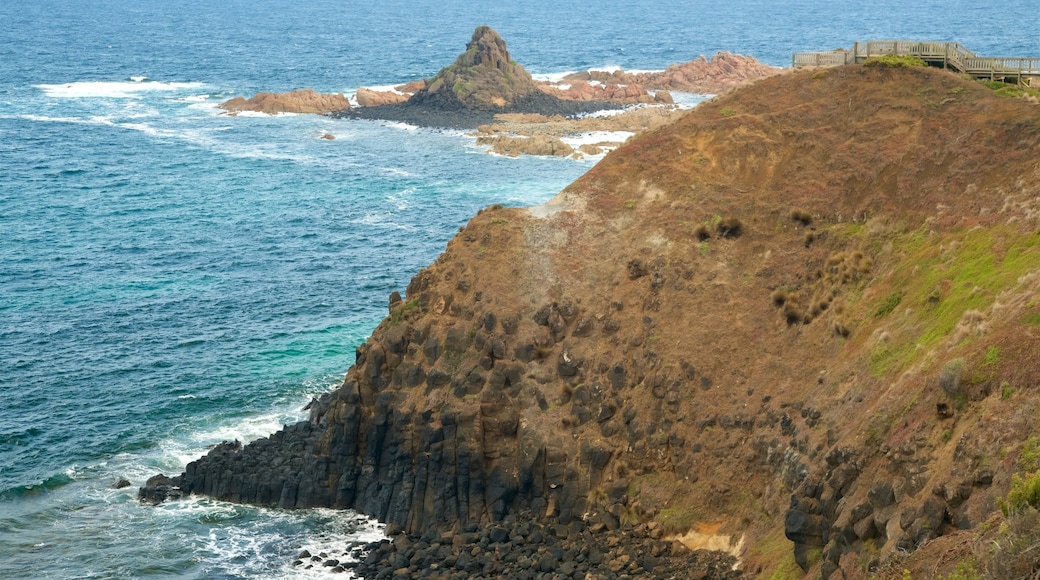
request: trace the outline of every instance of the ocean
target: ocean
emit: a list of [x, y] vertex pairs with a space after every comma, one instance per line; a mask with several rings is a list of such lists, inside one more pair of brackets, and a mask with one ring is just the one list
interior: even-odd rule
[[359, 346], [385, 314], [388, 297], [441, 252], [452, 235], [480, 208], [495, 203], [518, 206], [542, 204], [597, 161], [490, 155], [464, 133], [376, 121], [338, 120], [313, 115], [222, 115], [215, 105], [231, 97], [299, 88], [351, 93], [359, 86], [385, 86], [431, 76], [463, 50], [476, 26], [487, 23], [504, 37], [514, 58], [537, 76], [599, 68], [654, 70], [722, 50], [752, 55], [770, 65], [789, 66], [792, 51], [831, 49], [870, 39], [955, 40], [986, 56], [1040, 56], [1040, 11], [1035, 0], [994, 3], [945, 2], [797, 3], [761, 0], [700, 2], [442, 1], [239, 1], [42, 0], [0, 3], [0, 257], [0, 578], [268, 578], [324, 576], [290, 565], [298, 551], [340, 553], [351, 541], [380, 538], [379, 524], [355, 513], [329, 510], [280, 511], [194, 498], [153, 507], [138, 504], [135, 489], [154, 473], [174, 474], [223, 439], [249, 441], [302, 418], [307, 401], [339, 383]]

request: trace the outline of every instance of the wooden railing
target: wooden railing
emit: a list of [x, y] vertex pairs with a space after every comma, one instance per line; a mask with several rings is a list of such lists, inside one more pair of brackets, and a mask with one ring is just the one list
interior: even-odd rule
[[817, 66], [837, 66], [862, 62], [871, 57], [889, 55], [909, 55], [916, 56], [929, 63], [981, 78], [1022, 81], [1029, 77], [1040, 77], [1040, 57], [980, 57], [957, 42], [908, 41], [900, 40], [856, 42], [851, 50], [843, 49], [828, 51], [795, 53], [792, 58], [792, 67]]

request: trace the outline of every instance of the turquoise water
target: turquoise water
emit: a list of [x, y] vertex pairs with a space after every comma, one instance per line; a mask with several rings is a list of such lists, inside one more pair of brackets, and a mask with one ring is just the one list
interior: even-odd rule
[[[1033, 0], [1001, 3], [999, 8], [945, 2], [837, 4], [831, 13], [766, 1], [605, 3], [523, 1], [497, 7], [477, 2], [292, 3], [272, 1], [159, 3], [111, 0], [0, 3], [0, 257], [0, 578], [277, 577], [296, 575], [288, 566], [298, 549], [331, 549], [378, 532], [374, 524], [347, 511], [281, 512], [195, 499], [152, 508], [135, 502], [136, 487], [156, 472], [174, 473], [224, 439], [252, 440], [299, 419], [309, 398], [334, 386], [352, 362], [354, 350], [384, 315], [388, 296], [439, 253], [459, 226], [482, 206], [540, 204], [592, 166], [593, 161], [492, 157], [461, 132], [420, 129], [398, 124], [304, 116], [223, 116], [214, 105], [232, 96], [301, 87], [350, 92], [360, 85], [386, 85], [431, 75], [459, 53], [476, 25], [489, 24], [503, 34], [515, 59], [539, 75], [610, 66], [651, 70], [720, 50], [753, 54], [767, 63], [786, 65], [792, 51], [830, 48], [872, 38], [921, 38], [960, 41], [982, 55], [1040, 55], [1040, 14]], [[123, 477], [132, 487], [112, 488]]]

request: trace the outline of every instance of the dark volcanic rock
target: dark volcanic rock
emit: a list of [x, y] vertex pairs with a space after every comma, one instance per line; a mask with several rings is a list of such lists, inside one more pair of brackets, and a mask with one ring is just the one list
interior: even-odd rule
[[[736, 559], [724, 553], [688, 550], [681, 544], [653, 539], [635, 531], [571, 531], [566, 526], [552, 526], [536, 522], [533, 514], [524, 512], [503, 525], [473, 528], [471, 532], [445, 536], [399, 534], [390, 542], [383, 541], [367, 545], [368, 555], [354, 571], [364, 578], [401, 577], [411, 575], [402, 569], [422, 570], [420, 577], [451, 579], [492, 578], [537, 578], [544, 574], [557, 578], [633, 578], [640, 577], [673, 578], [736, 579], [745, 577], [733, 568]], [[509, 542], [506, 536], [511, 534], [515, 541]]]

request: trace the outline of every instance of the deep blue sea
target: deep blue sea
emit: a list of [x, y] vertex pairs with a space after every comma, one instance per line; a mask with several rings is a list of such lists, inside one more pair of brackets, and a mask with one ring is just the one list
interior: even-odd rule
[[[387, 296], [433, 259], [470, 215], [488, 204], [529, 205], [545, 202], [596, 161], [492, 157], [461, 132], [303, 115], [221, 115], [215, 105], [233, 96], [306, 87], [341, 93], [431, 76], [463, 50], [475, 26], [488, 23], [504, 37], [515, 60], [539, 75], [596, 68], [657, 69], [721, 50], [750, 54], [769, 64], [788, 66], [793, 51], [835, 48], [870, 39], [957, 40], [984, 56], [1040, 56], [1039, 0], [797, 3], [774, 0], [576, 2], [568, 0], [354, 2], [341, 0], [279, 1], [10, 0], [0, 7], [0, 578], [261, 578], [321, 575], [290, 568], [299, 549], [335, 551], [352, 538], [378, 537], [378, 527], [357, 514], [324, 510], [286, 512], [193, 499], [152, 507], [136, 502], [136, 488], [158, 471], [174, 474], [220, 440], [254, 440], [300, 418], [303, 405], [341, 380], [359, 345], [386, 313]], [[113, 489], [121, 477], [132, 487]]]

